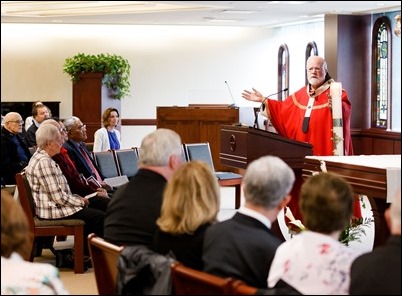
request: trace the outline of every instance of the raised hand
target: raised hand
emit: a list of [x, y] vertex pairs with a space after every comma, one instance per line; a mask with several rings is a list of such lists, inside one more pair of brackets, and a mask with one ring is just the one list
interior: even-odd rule
[[244, 90], [243, 94], [242, 92], [242, 97], [247, 100], [257, 102], [262, 102], [264, 100], [264, 96], [257, 90], [254, 88], [252, 88], [253, 91]]

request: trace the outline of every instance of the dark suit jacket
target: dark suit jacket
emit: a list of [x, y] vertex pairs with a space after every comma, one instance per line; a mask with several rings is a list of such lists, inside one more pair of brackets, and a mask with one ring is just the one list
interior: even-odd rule
[[401, 235], [397, 236], [390, 236], [384, 245], [376, 248], [371, 252], [364, 254], [357, 258], [356, 258], [351, 267], [351, 274], [350, 295], [401, 295]]
[[[67, 150], [69, 155], [71, 159], [74, 163], [78, 172], [81, 173], [87, 178], [90, 176], [96, 177], [95, 173], [92, 170], [88, 165], [84, 157], [81, 153], [81, 152], [74, 144], [71, 140], [67, 140], [63, 145], [63, 147]], [[97, 170], [102, 179], [104, 179], [104, 177], [101, 173], [96, 164], [92, 156], [84, 145], [83, 146], [84, 150], [86, 151], [92, 162], [94, 166]]]
[[19, 134], [15, 135], [9, 132], [6, 128], [2, 127], [1, 130], [1, 163], [0, 167], [1, 173], [1, 181], [2, 185], [12, 185], [16, 184], [15, 177], [16, 173], [20, 173], [24, 167], [28, 164], [28, 161], [22, 161], [19, 156], [17, 152], [17, 145], [13, 141], [12, 137], [17, 137], [17, 138], [24, 150], [27, 158], [30, 159], [31, 155], [22, 138]]
[[38, 129], [38, 128], [34, 122], [33, 122], [31, 126], [28, 129], [25, 134], [25, 136], [24, 140], [27, 147], [33, 147], [37, 145], [36, 142], [36, 132]]
[[167, 180], [161, 175], [150, 170], [140, 169], [130, 180], [129, 182], [119, 187], [115, 192], [106, 212], [104, 224], [104, 238], [119, 245], [125, 244], [132, 245], [142, 244], [151, 248], [154, 234], [157, 228], [156, 221], [160, 214], [163, 193]]
[[249, 216], [237, 212], [231, 219], [212, 225], [207, 229], [204, 240], [203, 255], [204, 271], [223, 277], [231, 277], [245, 281], [249, 285], [260, 288], [267, 288], [267, 279], [269, 270], [277, 248], [282, 243], [271, 230], [266, 227], [263, 223]]

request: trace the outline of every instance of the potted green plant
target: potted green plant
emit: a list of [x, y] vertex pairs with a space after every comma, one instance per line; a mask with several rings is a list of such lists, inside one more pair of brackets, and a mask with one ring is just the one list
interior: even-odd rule
[[130, 66], [127, 59], [117, 55], [106, 54], [88, 55], [81, 53], [69, 58], [66, 58], [63, 67], [63, 72], [68, 74], [71, 78], [72, 83], [78, 82], [80, 74], [85, 73], [103, 73], [102, 83], [108, 88], [110, 97], [117, 99], [120, 99], [130, 94], [130, 84], [129, 80], [130, 72]]

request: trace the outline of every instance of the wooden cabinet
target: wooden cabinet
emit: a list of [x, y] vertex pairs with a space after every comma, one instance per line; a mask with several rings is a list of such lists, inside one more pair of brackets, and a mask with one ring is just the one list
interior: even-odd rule
[[234, 169], [227, 166], [221, 165], [219, 154], [220, 154], [220, 145], [221, 141], [220, 134], [221, 125], [230, 125], [239, 122], [239, 108], [231, 108], [226, 105], [191, 105], [187, 107], [157, 107], [157, 128], [168, 128], [177, 132], [181, 137], [183, 143], [188, 143], [209, 142], [214, 163], [215, 170], [220, 171], [234, 171]]
[[87, 125], [87, 138], [86, 142], [94, 142], [94, 132], [102, 126], [102, 114], [105, 109], [109, 107], [113, 107], [119, 110], [119, 114], [121, 114], [121, 104], [120, 100], [110, 98], [106, 87], [102, 86], [102, 81], [103, 73], [85, 73], [80, 75], [80, 80], [73, 84], [73, 115], [79, 117], [83, 123]]

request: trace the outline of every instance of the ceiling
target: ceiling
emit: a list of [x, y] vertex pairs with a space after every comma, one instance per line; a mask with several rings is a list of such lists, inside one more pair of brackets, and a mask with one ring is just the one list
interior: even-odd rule
[[214, 26], [270, 27], [313, 21], [324, 18], [324, 14], [361, 15], [401, 10], [401, 1], [395, 1], [145, 1], [1, 1], [1, 23], [36, 23], [93, 24], [119, 24], [142, 25], [189, 25]]

